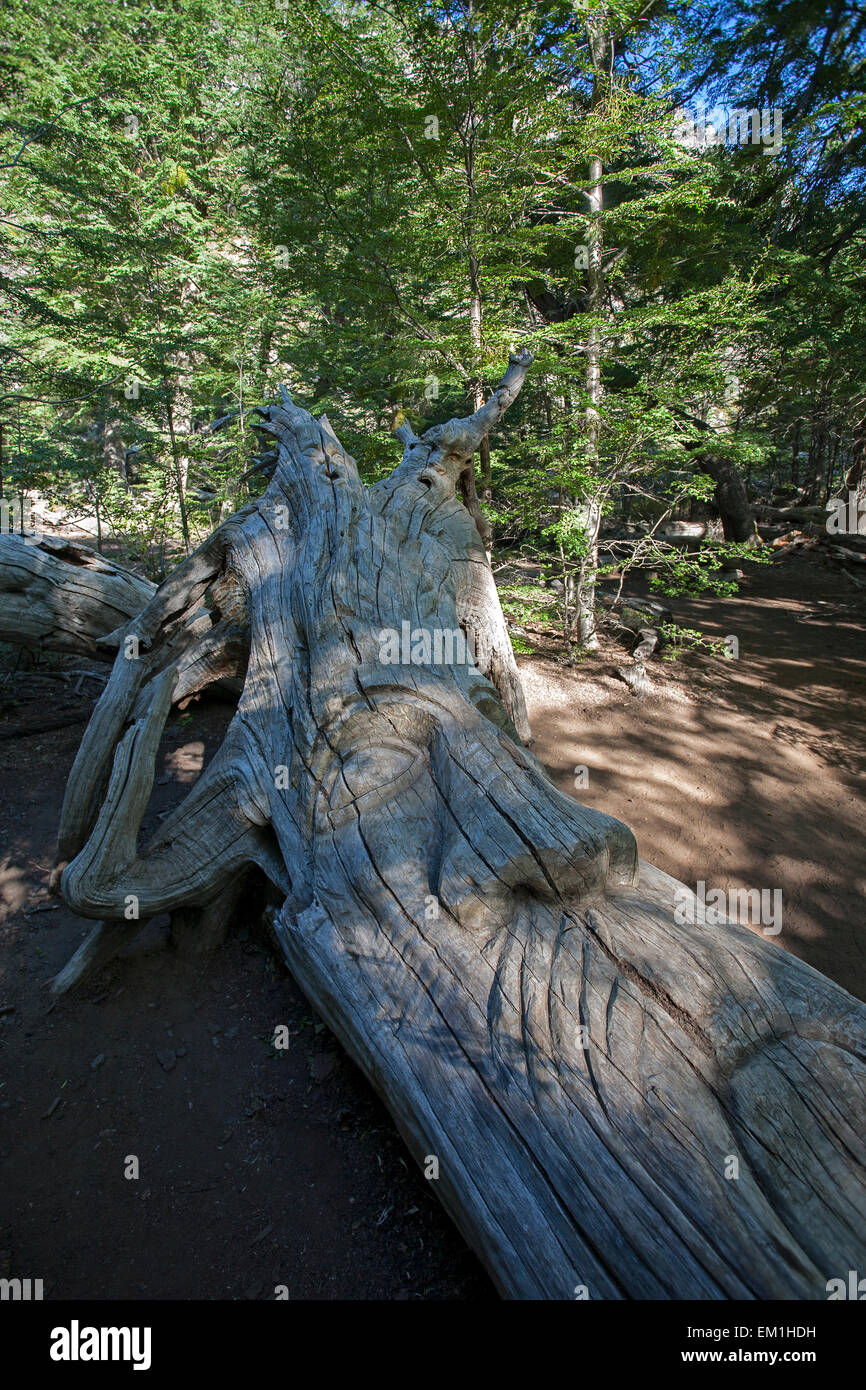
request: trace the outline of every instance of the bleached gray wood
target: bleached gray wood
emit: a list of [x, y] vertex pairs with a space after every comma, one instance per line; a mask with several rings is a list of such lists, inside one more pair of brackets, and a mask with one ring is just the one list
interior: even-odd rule
[[76, 653], [89, 656], [99, 656], [98, 639], [129, 620], [147, 604], [155, 592], [155, 585], [112, 563], [94, 551], [62, 538], [44, 537], [27, 539], [14, 533], [0, 532], [0, 641], [45, 650]]
[[[591, 1298], [825, 1298], [827, 1280], [866, 1266], [863, 1120], [866, 1073], [866, 1009], [847, 993], [746, 927], [678, 925], [673, 911], [681, 885], [639, 860], [628, 828], [560, 793], [516, 734], [523, 703], [505, 651], [502, 617], [454, 488], [462, 467], [519, 391], [530, 359], [520, 355], [483, 409], [417, 436], [403, 430], [404, 459], [390, 479], [366, 490], [328, 422], [318, 422], [288, 399], [264, 410], [261, 428], [275, 440], [277, 464], [268, 489], [184, 563], [116, 640], [119, 655], [69, 783], [61, 836], [62, 890], [75, 911], [106, 920], [121, 918], [126, 895], [135, 893], [142, 917], [213, 899], [245, 863], [258, 863], [285, 897], [274, 927], [289, 964], [311, 1001], [379, 1090], [442, 1200], [506, 1297], [570, 1299], [585, 1288]], [[247, 626], [250, 650], [241, 699], [220, 753], [145, 851], [136, 845], [160, 735], [173, 695], [213, 672], [190, 658], [227, 623]], [[456, 629], [462, 621], [484, 628], [479, 664], [392, 664], [383, 657], [382, 630]], [[134, 630], [140, 656], [122, 654]]]

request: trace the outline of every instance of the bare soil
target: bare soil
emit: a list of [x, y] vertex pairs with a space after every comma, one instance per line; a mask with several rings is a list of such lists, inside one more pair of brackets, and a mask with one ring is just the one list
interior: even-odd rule
[[[781, 889], [783, 909], [782, 930], [772, 940], [866, 1000], [866, 935], [863, 906], [866, 889], [866, 804], [863, 797], [866, 740], [866, 589], [854, 585], [834, 562], [792, 557], [769, 567], [749, 565], [737, 598], [669, 599], [676, 623], [719, 639], [736, 636], [740, 653], [735, 661], [701, 652], [647, 665], [655, 690], [640, 701], [614, 674], [628, 659], [621, 647], [607, 641], [598, 656], [569, 669], [548, 660], [519, 660], [535, 736], [533, 751], [548, 766], [558, 787], [626, 822], [636, 834], [641, 855], [693, 888], [702, 879], [709, 888]], [[587, 767], [588, 785], [575, 790], [575, 767]]]
[[[167, 922], [152, 922], [124, 955], [72, 996], [53, 1005], [45, 987], [90, 929], [46, 892], [64, 784], [83, 728], [80, 724], [0, 741], [0, 1257], [0, 1276], [43, 1278], [46, 1298], [270, 1299], [283, 1284], [293, 1299], [493, 1299], [493, 1289], [414, 1167], [382, 1105], [295, 986], [264, 935], [253, 900], [238, 915], [227, 945], [209, 961], [181, 956], [170, 944]], [[642, 855], [694, 887], [782, 888], [785, 919], [774, 948], [789, 950], [866, 999], [864, 804], [860, 792], [866, 756], [866, 593], [837, 568], [803, 556], [767, 567], [748, 566], [738, 598], [671, 601], [678, 623], [740, 640], [735, 662], [702, 653], [650, 664], [655, 691], [638, 701], [614, 674], [627, 655], [611, 641], [593, 659], [565, 667], [547, 638], [537, 641], [548, 655], [520, 658], [539, 755], [563, 790], [626, 821], [637, 834]], [[89, 710], [99, 682], [63, 673], [101, 668], [78, 659], [32, 661], [7, 649], [0, 666], [0, 731]], [[228, 711], [203, 702], [170, 722], [145, 832], [183, 796], [219, 743]], [[271, 1039], [276, 1025], [287, 1024], [292, 1045], [278, 1053]], [[575, 767], [588, 768], [588, 786], [575, 790]], [[131, 1156], [138, 1158], [139, 1178], [126, 1178]]]

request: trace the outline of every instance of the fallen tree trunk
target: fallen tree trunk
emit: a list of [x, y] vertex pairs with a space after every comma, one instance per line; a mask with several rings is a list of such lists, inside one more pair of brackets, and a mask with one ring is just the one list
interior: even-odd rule
[[788, 532], [775, 538], [771, 543], [774, 549], [791, 549], [805, 546], [811, 550], [820, 545], [822, 553], [831, 555], [835, 559], [847, 564], [866, 564], [866, 538], [845, 533], [828, 532], [826, 527], [820, 527], [812, 523], [804, 522], [798, 530]]
[[827, 548], [832, 555], [837, 559], [847, 564], [866, 564], [866, 554], [860, 552], [852, 549], [846, 546], [830, 543]]
[[0, 533], [0, 641], [35, 649], [75, 653], [88, 656], [113, 655], [112, 651], [100, 652], [97, 640], [142, 610], [154, 594], [155, 586], [88, 549], [60, 537], [25, 538], [14, 533]]
[[819, 506], [776, 507], [768, 504], [757, 503], [753, 509], [757, 517], [771, 521], [788, 521], [820, 525], [826, 530], [827, 509]]
[[[519, 681], [483, 545], [454, 488], [466, 462], [518, 392], [529, 362], [515, 356], [497, 392], [476, 414], [415, 435], [403, 426], [404, 460], [389, 478], [367, 489], [330, 428], [290, 402], [264, 409], [262, 428], [276, 439], [277, 461], [268, 490], [224, 525], [164, 583], [142, 613], [112, 637], [119, 654], [69, 779], [57, 859], [67, 903], [103, 923], [57, 985], [63, 989], [118, 948], [131, 902], [141, 919], [194, 904], [213, 904], [248, 863], [258, 864], [284, 899], [273, 925], [289, 965], [312, 1002], [382, 1094], [414, 1155], [505, 1296], [541, 1298], [824, 1298], [826, 1279], [863, 1266], [866, 1010], [843, 990], [744, 927], [678, 924], [683, 885], [639, 861], [630, 830], [558, 792], [520, 738], [528, 732]], [[169, 706], [217, 678], [245, 675], [243, 694], [220, 751], [144, 852], [136, 844]], [[460, 634], [471, 637], [477, 660], [461, 659]]]

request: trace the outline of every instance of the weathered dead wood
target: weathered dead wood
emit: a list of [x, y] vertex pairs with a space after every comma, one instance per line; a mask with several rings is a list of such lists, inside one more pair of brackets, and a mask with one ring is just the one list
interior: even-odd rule
[[638, 698], [642, 698], [653, 689], [652, 683], [646, 671], [646, 662], [652, 657], [661, 638], [657, 628], [644, 627], [636, 632], [639, 640], [632, 654], [632, 661], [630, 665], [616, 668], [616, 673]]
[[[583, 1285], [592, 1298], [825, 1298], [825, 1281], [843, 1269], [863, 1267], [863, 1009], [852, 997], [743, 927], [676, 926], [671, 909], [680, 884], [644, 864], [638, 887], [611, 889], [598, 901], [549, 911], [529, 894], [520, 898], [510, 925], [473, 941], [447, 916], [407, 932], [398, 907], [385, 918], [349, 904], [339, 915], [318, 902], [301, 915], [283, 914], [281, 936], [290, 966], [309, 997], [382, 1092], [416, 1158], [439, 1157], [438, 1193], [506, 1296], [568, 1299]], [[732, 1157], [740, 1176], [726, 1179]]]
[[173, 946], [184, 956], [208, 956], [224, 943], [241, 901], [250, 890], [251, 872], [241, 870], [229, 883], [221, 894], [200, 907], [190, 906], [177, 908], [172, 914], [171, 925], [171, 937]]
[[136, 922], [133, 929], [127, 920], [101, 922], [91, 930], [74, 954], [52, 982], [52, 993], [63, 994], [76, 987], [85, 977], [111, 961], [145, 923]]
[[823, 525], [826, 520], [827, 513], [825, 508], [817, 505], [785, 507], [777, 507], [767, 504], [756, 504], [753, 508], [755, 515], [760, 518], [772, 521], [790, 521], [809, 524], [814, 523]]
[[[529, 358], [519, 355], [484, 408], [417, 436], [403, 430], [404, 459], [390, 478], [366, 490], [329, 424], [284, 401], [263, 411], [262, 429], [274, 439], [278, 459], [267, 492], [224, 525], [164, 583], [143, 612], [114, 637], [119, 653], [70, 778], [60, 836], [63, 893], [82, 915], [117, 922], [132, 894], [141, 917], [215, 900], [247, 863], [257, 864], [284, 898], [274, 930], [306, 994], [382, 1093], [416, 1158], [434, 1171], [437, 1192], [505, 1296], [570, 1299], [581, 1286], [594, 1298], [824, 1298], [826, 1280], [864, 1264], [866, 1009], [807, 966], [740, 926], [680, 925], [674, 907], [683, 886], [639, 860], [628, 828], [558, 792], [518, 736], [526, 712], [475, 526], [454, 492], [465, 463], [520, 389]], [[157, 745], [172, 700], [210, 680], [215, 666], [198, 658], [209, 643], [244, 675], [227, 629], [241, 624], [250, 634], [243, 693], [221, 750], [145, 851], [136, 842], [152, 783]], [[469, 629], [481, 637], [478, 662], [428, 658], [423, 637]]]
[[1, 532], [0, 537], [0, 640], [40, 650], [71, 652], [94, 657], [111, 654], [99, 651], [98, 640], [141, 611], [155, 593], [155, 586], [87, 548], [61, 538], [25, 538], [14, 533]]
[[784, 551], [794, 551], [800, 549], [814, 550], [819, 546], [822, 553], [844, 564], [866, 564], [866, 537], [844, 534], [844, 541], [840, 541], [840, 533], [828, 533], [826, 529], [810, 523], [804, 523], [801, 530], [788, 532], [772, 541], [773, 548]]
[[858, 552], [846, 545], [832, 544], [828, 544], [829, 553], [844, 563], [866, 564], [866, 554]]

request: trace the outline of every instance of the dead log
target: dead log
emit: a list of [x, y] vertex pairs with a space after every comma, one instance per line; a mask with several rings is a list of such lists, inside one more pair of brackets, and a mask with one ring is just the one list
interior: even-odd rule
[[821, 528], [812, 524], [804, 524], [802, 530], [788, 532], [772, 541], [772, 548], [784, 554], [805, 549], [816, 551], [819, 546], [822, 553], [843, 564], [866, 564], [866, 539], [860, 537], [844, 534], [844, 543], [840, 543], [838, 533], [828, 533], [825, 528]]
[[789, 521], [808, 524], [825, 524], [827, 515], [826, 509], [818, 505], [786, 507], [777, 507], [767, 504], [756, 504], [753, 509], [756, 516], [763, 519], [780, 522]]
[[[863, 1096], [866, 1091], [866, 1009], [843, 990], [744, 926], [681, 925], [674, 908], [683, 886], [639, 860], [627, 827], [560, 794], [520, 738], [527, 720], [484, 546], [454, 488], [467, 461], [519, 391], [530, 359], [517, 356], [490, 401], [471, 416], [414, 435], [403, 427], [404, 459], [390, 477], [366, 489], [330, 426], [290, 402], [264, 409], [261, 428], [276, 440], [277, 462], [267, 491], [226, 523], [163, 584], [144, 611], [117, 635], [118, 657], [69, 779], [58, 851], [66, 902], [82, 915], [119, 923], [133, 901], [141, 917], [216, 900], [248, 863], [258, 865], [283, 898], [273, 928], [299, 984], [385, 1099], [413, 1154], [504, 1295], [517, 1298], [769, 1298], [824, 1299], [827, 1278], [864, 1266]], [[169, 705], [221, 671], [243, 675], [229, 632], [243, 614], [250, 640], [242, 697], [220, 751], [144, 852], [136, 844]], [[461, 659], [458, 636], [477, 638], [476, 661]]]
[[646, 662], [652, 657], [661, 638], [657, 628], [641, 627], [637, 633], [639, 640], [633, 651], [631, 666], [616, 667], [616, 673], [638, 698], [642, 698], [654, 688], [646, 670]]
[[828, 552], [843, 563], [866, 564], [866, 555], [855, 550], [846, 545], [832, 544], [827, 545]]
[[866, 556], [866, 536], [859, 533], [828, 529], [828, 514], [826, 508], [816, 507], [782, 509], [762, 506], [755, 509], [758, 514], [780, 522], [791, 520], [800, 524], [801, 531], [790, 531], [773, 539], [773, 546], [788, 544], [791, 539], [800, 535], [807, 536], [829, 547], [833, 554], [838, 547], [848, 552], [846, 559], [851, 558], [857, 563], [851, 552]]
[[70, 652], [88, 656], [114, 655], [100, 651], [97, 640], [125, 623], [148, 603], [156, 589], [152, 583], [109, 561], [96, 552], [60, 537], [25, 538], [14, 533], [0, 533], [0, 641], [40, 650]]
[[656, 628], [646, 627], [638, 631], [639, 641], [633, 652], [633, 660], [647, 661], [653, 654], [660, 641], [660, 634]]

